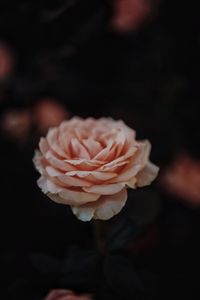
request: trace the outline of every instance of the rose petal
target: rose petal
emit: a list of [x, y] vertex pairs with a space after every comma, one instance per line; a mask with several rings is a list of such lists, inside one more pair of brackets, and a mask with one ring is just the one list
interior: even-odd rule
[[139, 148], [135, 155], [135, 162], [138, 164], [142, 164], [140, 165], [145, 166], [148, 161], [151, 149], [151, 145], [149, 141], [147, 140], [143, 140], [145, 141], [141, 141], [137, 144], [139, 144]]
[[123, 183], [118, 183], [116, 184], [108, 184], [94, 185], [90, 187], [84, 187], [83, 190], [90, 193], [95, 193], [103, 195], [108, 195], [115, 194], [122, 190], [124, 188], [125, 184]]
[[76, 170], [76, 168], [70, 164], [69, 164], [64, 160], [62, 160], [58, 158], [55, 156], [54, 155], [50, 149], [45, 155], [46, 160], [54, 167], [60, 170], [65, 172], [67, 171], [71, 171]]
[[41, 176], [37, 181], [37, 183], [40, 188], [43, 192], [43, 193], [47, 194], [48, 192], [53, 193], [57, 193], [63, 189], [52, 182], [52, 181], [47, 178], [43, 176]]
[[107, 166], [113, 166], [118, 163], [122, 162], [128, 159], [132, 156], [137, 152], [139, 146], [137, 145], [133, 145], [135, 146], [130, 147], [127, 152], [126, 154], [125, 152], [125, 154], [121, 156], [106, 164], [104, 165]]
[[93, 159], [96, 160], [105, 161], [107, 156], [108, 156], [111, 149], [114, 143], [114, 141], [110, 141], [107, 146], [100, 151]]
[[66, 189], [62, 189], [58, 194], [60, 198], [60, 203], [72, 205], [80, 205], [84, 204], [88, 202], [92, 202], [97, 200], [100, 196], [99, 194], [95, 193], [89, 193], [81, 191], [76, 191], [65, 188]]
[[44, 169], [47, 164], [46, 160], [44, 158], [39, 150], [36, 150], [33, 158], [33, 162], [37, 171], [42, 175], [44, 174]]
[[85, 180], [78, 178], [70, 176], [65, 175], [62, 175], [58, 176], [58, 179], [63, 183], [67, 184], [68, 186], [83, 187], [87, 187], [91, 186], [91, 183]]
[[117, 168], [125, 165], [129, 163], [129, 160], [124, 160], [126, 161], [116, 162], [117, 163], [112, 162], [104, 165], [99, 168], [98, 167], [98, 171], [104, 171], [115, 172]]
[[115, 173], [107, 172], [90, 171], [81, 171], [78, 170], [74, 171], [66, 172], [65, 174], [69, 176], [76, 176], [82, 178], [86, 178], [87, 180], [94, 181], [106, 181], [117, 176], [117, 174]]
[[71, 141], [71, 145], [72, 149], [73, 157], [77, 158], [81, 158], [90, 159], [90, 155], [88, 151], [86, 149], [79, 141], [77, 138], [72, 138]]
[[121, 174], [119, 176], [118, 175], [116, 179], [112, 179], [110, 182], [112, 183], [125, 182], [129, 181], [132, 177], [136, 176], [136, 175], [142, 168], [143, 167], [139, 164], [135, 164], [135, 162], [133, 159], [132, 163], [128, 164], [125, 170], [123, 170]]
[[48, 166], [45, 168], [47, 173], [50, 177], [55, 177], [61, 175], [63, 175], [63, 173], [54, 168], [50, 166]]
[[140, 187], [148, 185], [150, 185], [153, 180], [155, 179], [158, 174], [159, 168], [155, 165], [150, 162], [148, 162], [146, 166], [138, 173], [136, 177], [137, 181], [137, 186]]
[[48, 150], [49, 150], [49, 146], [45, 138], [41, 138], [39, 144], [39, 148], [42, 154], [45, 155]]
[[82, 142], [85, 147], [90, 154], [91, 159], [92, 158], [99, 153], [102, 149], [102, 148], [101, 144], [97, 141], [96, 141], [91, 138], [87, 138], [89, 139], [82, 139]]
[[73, 212], [77, 217], [79, 219], [83, 221], [89, 221], [93, 218], [96, 219], [107, 220], [111, 218], [115, 215], [119, 213], [125, 204], [127, 199], [127, 193], [126, 189], [124, 189], [120, 191], [120, 192], [113, 195], [106, 196], [102, 196], [96, 201], [92, 203], [88, 203], [84, 205], [80, 206], [73, 206], [71, 207]]
[[47, 134], [47, 141], [49, 145], [57, 155], [61, 156], [59, 157], [67, 158], [66, 155], [65, 151], [59, 146], [58, 139], [58, 129], [56, 128], [50, 128]]
[[103, 164], [104, 164], [103, 162], [95, 160], [81, 159], [72, 159], [74, 160], [70, 159], [72, 160], [64, 160], [64, 161], [73, 166], [76, 166], [77, 169], [81, 171], [81, 170], [86, 171], [91, 171], [99, 167]]
[[72, 291], [68, 290], [60, 289], [55, 290], [57, 289], [53, 290], [52, 289], [44, 299], [45, 300], [56, 300], [54, 299], [60, 300], [62, 296], [62, 299], [62, 300], [64, 299], [63, 297], [68, 297], [70, 294], [70, 296], [72, 295], [73, 296], [74, 295]]

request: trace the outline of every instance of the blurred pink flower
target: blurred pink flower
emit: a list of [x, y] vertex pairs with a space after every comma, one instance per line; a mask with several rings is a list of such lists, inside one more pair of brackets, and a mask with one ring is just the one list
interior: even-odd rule
[[114, 30], [119, 31], [126, 31], [137, 30], [144, 21], [152, 14], [153, 10], [153, 5], [152, 1], [148, 0], [113, 0], [113, 16], [111, 21], [111, 25]]
[[44, 98], [39, 101], [34, 108], [34, 116], [35, 122], [38, 128], [41, 133], [46, 133], [49, 128], [55, 126], [59, 125], [63, 120], [68, 118], [69, 116], [69, 112], [60, 104], [54, 100], [50, 98]]
[[169, 192], [181, 198], [188, 203], [194, 205], [200, 205], [200, 161], [193, 159], [187, 155], [180, 155], [170, 167], [166, 171], [163, 175], [161, 182], [162, 186]]
[[59, 289], [51, 290], [48, 294], [44, 299], [45, 300], [92, 300], [91, 296], [87, 295], [77, 295], [73, 292], [69, 290]]
[[136, 141], [135, 136], [135, 131], [128, 127], [121, 121], [116, 121], [106, 118], [97, 119], [89, 118], [85, 120], [80, 118], [75, 117], [68, 121], [62, 122], [60, 126], [52, 128], [48, 132], [46, 138], [41, 138], [39, 145], [40, 151], [37, 151], [34, 158], [34, 163], [41, 176], [37, 182], [42, 191], [52, 200], [59, 203], [70, 205], [74, 214], [82, 221], [90, 221], [92, 218], [105, 220], [109, 219], [121, 211], [127, 200], [127, 187], [134, 188], [148, 185], [156, 178], [159, 169], [149, 161], [151, 146], [147, 140], [141, 141]]
[[0, 42], [0, 80], [2, 80], [8, 77], [12, 71], [14, 64], [14, 58], [10, 49], [7, 45], [2, 42]]
[[30, 131], [32, 119], [31, 120], [31, 115], [30, 111], [26, 109], [20, 110], [13, 110], [15, 109], [7, 111], [3, 114], [1, 121], [1, 129], [6, 136], [13, 139], [17, 142], [21, 143], [26, 141], [28, 137], [28, 135]]

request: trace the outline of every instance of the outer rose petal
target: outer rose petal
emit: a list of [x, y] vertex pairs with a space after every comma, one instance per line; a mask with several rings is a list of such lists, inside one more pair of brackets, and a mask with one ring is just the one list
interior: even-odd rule
[[76, 176], [80, 178], [85, 178], [93, 182], [94, 180], [95, 182], [97, 181], [101, 183], [104, 181], [108, 180], [117, 176], [117, 174], [115, 173], [109, 172], [105, 173], [107, 172], [91, 171], [82, 171], [76, 170], [78, 171], [72, 171], [64, 173], [69, 176]]
[[54, 167], [60, 170], [67, 172], [67, 171], [71, 171], [76, 170], [76, 168], [70, 164], [68, 163], [64, 160], [59, 159], [53, 154], [51, 150], [49, 152], [48, 150], [44, 157], [46, 158], [46, 159], [49, 163], [50, 164]]
[[38, 150], [36, 150], [33, 158], [33, 162], [37, 171], [42, 175], [44, 173], [45, 161], [44, 157], [42, 156], [40, 151]]
[[70, 190], [72, 189], [65, 187], [64, 189], [63, 187], [56, 184], [49, 179], [43, 176], [42, 176], [38, 179], [37, 183], [43, 192], [44, 193], [48, 195], [53, 201], [63, 204], [74, 205], [82, 205], [89, 202], [96, 201], [100, 196], [99, 194], [91, 193], [87, 193], [83, 191], [79, 190]]
[[54, 128], [50, 128], [47, 134], [47, 141], [50, 147], [51, 148], [52, 148], [55, 153], [56, 153], [60, 156], [64, 158], [67, 158], [67, 154], [66, 153], [60, 146], [58, 142], [58, 130], [55, 126]]
[[72, 205], [80, 205], [84, 204], [88, 202], [92, 202], [97, 200], [100, 196], [99, 194], [82, 192], [83, 191], [74, 191], [66, 188], [62, 188], [60, 192], [58, 192], [59, 200], [60, 203]]
[[74, 186], [81, 187], [85, 186], [85, 187], [93, 185], [91, 183], [85, 180], [78, 178], [70, 176], [64, 175], [59, 175], [58, 178], [62, 183], [64, 183], [69, 186]]
[[61, 191], [61, 187], [59, 187], [50, 180], [49, 179], [44, 177], [45, 176], [41, 176], [37, 181], [38, 186], [40, 187], [43, 192], [43, 193], [47, 194], [48, 192], [53, 193], [57, 193]]
[[93, 218], [96, 219], [107, 220], [119, 213], [125, 204], [127, 199], [127, 193], [126, 189], [124, 189], [120, 191], [120, 192], [113, 195], [102, 196], [96, 201], [92, 203], [88, 203], [84, 205], [80, 206], [73, 206], [71, 207], [73, 212], [77, 217], [79, 219], [83, 221], [89, 221]]
[[123, 183], [117, 183], [115, 184], [108, 184], [94, 185], [90, 187], [84, 187], [83, 190], [90, 193], [97, 193], [103, 195], [110, 195], [115, 194], [122, 190], [124, 188], [125, 184]]
[[49, 146], [45, 138], [41, 137], [43, 138], [40, 138], [39, 147], [40, 150], [43, 155], [45, 155], [48, 150], [49, 150]]
[[72, 295], [74, 294], [70, 291], [66, 290], [62, 289], [64, 290], [58, 289], [60, 290], [51, 290], [45, 298], [44, 300], [52, 300], [59, 299], [63, 296], [66, 296], [64, 297], [71, 295]]
[[44, 299], [45, 300], [92, 300], [91, 296], [89, 295], [78, 295], [73, 292], [69, 290], [59, 289], [55, 290], [51, 290]]
[[148, 185], [150, 185], [153, 180], [155, 179], [158, 174], [159, 168], [155, 165], [153, 164], [149, 161], [145, 167], [138, 173], [136, 177], [137, 181], [137, 186], [140, 187]]

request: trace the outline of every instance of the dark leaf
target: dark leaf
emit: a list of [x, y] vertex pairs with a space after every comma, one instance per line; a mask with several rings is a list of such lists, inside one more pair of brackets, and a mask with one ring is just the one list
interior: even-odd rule
[[138, 274], [138, 273], [133, 267], [128, 259], [124, 257], [115, 255], [116, 256], [110, 256], [106, 258], [104, 265], [104, 273], [106, 280], [107, 283], [115, 294], [121, 297], [120, 299], [140, 299], [139, 297], [144, 294], [144, 286], [143, 282]]
[[60, 262], [54, 257], [48, 255], [42, 254], [33, 254], [29, 256], [35, 269], [43, 273], [57, 273], [59, 270], [60, 272]]
[[144, 232], [144, 227], [140, 226], [139, 226], [131, 220], [122, 218], [122, 219], [117, 222], [111, 226], [111, 227], [106, 240], [106, 248], [110, 251], [117, 251], [121, 249], [125, 246], [126, 246], [130, 239], [133, 240], [137, 237]]

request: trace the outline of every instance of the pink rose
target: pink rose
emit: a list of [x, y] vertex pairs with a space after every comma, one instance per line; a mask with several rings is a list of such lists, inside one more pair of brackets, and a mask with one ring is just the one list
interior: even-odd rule
[[149, 141], [135, 141], [135, 131], [131, 129], [121, 121], [115, 121], [111, 119], [103, 118], [97, 120], [90, 118], [85, 120], [75, 117], [70, 120], [62, 122], [60, 126], [49, 129], [46, 138], [41, 138], [39, 145], [40, 151], [36, 151], [34, 159], [34, 163], [41, 176], [37, 182], [42, 191], [54, 201], [60, 203], [70, 205], [74, 214], [82, 221], [90, 221], [92, 218], [106, 220], [119, 213], [125, 204], [127, 199], [127, 187], [134, 188], [149, 185], [157, 175], [159, 169], [149, 161], [149, 156], [151, 147]]
[[28, 136], [30, 132], [32, 120], [30, 111], [27, 109], [17, 110], [13, 109], [4, 113], [0, 121], [1, 121], [0, 125], [1, 129], [6, 137], [13, 139], [20, 144], [23, 143], [27, 142]]
[[73, 293], [72, 291], [68, 290], [56, 289], [58, 290], [51, 290], [48, 294], [44, 299], [45, 300], [92, 300], [92, 298], [88, 295], [81, 295], [79, 296]]
[[10, 48], [4, 43], [0, 41], [0, 80], [3, 80], [7, 78], [11, 73], [13, 69], [14, 65], [14, 57]]
[[142, 0], [114, 0], [113, 3], [113, 16], [111, 22], [112, 27], [116, 30], [119, 31], [124, 31], [137, 30], [140, 26], [146, 19], [152, 15], [153, 9], [153, 5], [152, 1]]
[[68, 119], [69, 115], [69, 112], [61, 104], [50, 98], [45, 98], [43, 99], [42, 99], [35, 105], [34, 110], [34, 120], [39, 130], [42, 134], [46, 134], [47, 131], [50, 127], [59, 125], [63, 120]]
[[176, 196], [179, 197], [186, 202], [191, 205], [195, 205], [200, 206], [200, 161], [196, 160], [192, 158], [186, 154], [182, 154], [177, 157], [173, 164], [168, 167], [163, 175], [161, 180], [161, 184], [167, 191]]

